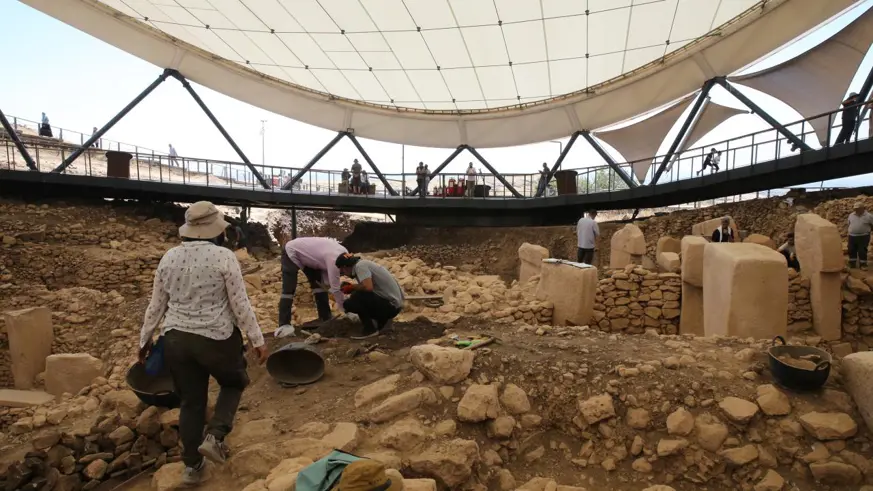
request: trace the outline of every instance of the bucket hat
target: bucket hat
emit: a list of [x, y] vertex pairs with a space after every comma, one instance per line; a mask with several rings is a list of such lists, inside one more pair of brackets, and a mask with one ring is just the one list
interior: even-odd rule
[[179, 232], [180, 236], [193, 239], [211, 239], [221, 235], [224, 230], [228, 227], [229, 223], [224, 220], [223, 213], [218, 210], [214, 204], [208, 201], [201, 201], [193, 204], [186, 210], [185, 217], [185, 224], [179, 228]]

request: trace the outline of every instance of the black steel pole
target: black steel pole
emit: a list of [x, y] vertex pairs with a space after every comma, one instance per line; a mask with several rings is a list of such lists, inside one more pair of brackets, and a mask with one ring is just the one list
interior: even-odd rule
[[619, 166], [614, 160], [591, 135], [588, 131], [583, 131], [582, 135], [588, 142], [617, 174], [630, 188], [634, 188], [638, 186], [631, 176], [628, 175], [626, 171]]
[[13, 128], [1, 110], [0, 111], [0, 123], [4, 129], [13, 141], [20, 154], [21, 154], [28, 168], [33, 171], [39, 171], [33, 159]]
[[383, 184], [391, 196], [397, 196], [398, 194], [393, 188], [369, 156], [353, 134], [349, 133], [347, 135], [359, 151], [373, 171]]
[[[452, 161], [466, 148], [466, 145], [460, 145], [445, 160], [430, 173], [428, 177], [428, 181], [432, 180], [435, 177]], [[415, 196], [420, 191], [419, 186], [415, 186], [417, 187], [410, 193], [410, 196]]]
[[562, 150], [558, 158], [555, 163], [550, 170], [546, 179], [546, 186], [540, 194], [539, 190], [534, 197], [540, 197], [544, 193], [555, 173], [561, 166], [563, 161], [573, 146], [576, 140], [581, 132], [577, 131], [572, 134], [572, 135], [566, 146]]
[[296, 239], [297, 237], [297, 218], [296, 207], [292, 207], [291, 209], [292, 229], [292, 239]]
[[803, 140], [795, 135], [747, 97], [724, 78], [720, 77], [715, 79], [718, 84], [722, 86], [730, 93], [748, 107], [751, 111], [759, 116], [795, 145], [803, 151], [810, 151], [811, 149]]
[[176, 70], [171, 70], [170, 75], [177, 79], [183, 86], [216, 127], [260, 183], [264, 189], [270, 189], [270, 186], [265, 179], [243, 152], [199, 96], [184, 76]]
[[500, 174], [481, 156], [475, 148], [467, 146], [467, 148], [479, 162], [483, 164], [516, 198], [523, 198], [524, 196], [520, 193]]
[[65, 169], [83, 153], [89, 148], [125, 116], [173, 73], [171, 69], [165, 69], [161, 75], [137, 97], [132, 101], [105, 125], [95, 133], [79, 147], [77, 148], [56, 168], [52, 172], [57, 173], [61, 172]]
[[648, 185], [655, 185], [658, 181], [672, 158], [685, 137], [697, 115], [701, 107], [706, 100], [711, 89], [716, 82], [716, 79], [710, 79], [705, 83], [692, 108], [675, 138], [668, 151], [655, 173], [652, 180]]
[[340, 132], [324, 147], [294, 176], [282, 187], [282, 190], [289, 190], [331, 149], [344, 137], [348, 134], [345, 132]]

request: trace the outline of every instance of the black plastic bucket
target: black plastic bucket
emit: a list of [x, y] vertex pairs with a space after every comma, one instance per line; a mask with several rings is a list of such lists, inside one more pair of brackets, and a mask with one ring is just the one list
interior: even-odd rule
[[[778, 336], [773, 339], [772, 346], [768, 349], [770, 370], [777, 382], [784, 387], [798, 391], [815, 391], [825, 384], [829, 376], [832, 359], [830, 354], [823, 350], [814, 347], [804, 346], [787, 346], [783, 337]], [[783, 355], [787, 355], [793, 358], [799, 358], [803, 356], [816, 356], [819, 360], [814, 369], [806, 369], [798, 368], [786, 363], [778, 358]], [[778, 340], [782, 344], [777, 344]]]
[[158, 375], [152, 376], [147, 374], [144, 365], [138, 362], [130, 367], [127, 373], [126, 380], [128, 386], [138, 397], [145, 405], [169, 408], [176, 408], [180, 406], [181, 400], [175, 389], [172, 377], [168, 369], [165, 366]]
[[272, 378], [282, 385], [291, 386], [304, 385], [314, 383], [323, 377], [325, 370], [325, 362], [321, 355], [309, 344], [301, 342], [293, 342], [273, 352], [267, 360], [266, 367]]

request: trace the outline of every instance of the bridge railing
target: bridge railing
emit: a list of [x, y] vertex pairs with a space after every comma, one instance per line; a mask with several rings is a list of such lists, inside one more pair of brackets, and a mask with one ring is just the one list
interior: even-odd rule
[[[672, 157], [657, 184], [669, 183], [712, 174], [754, 165], [801, 153], [786, 136], [774, 129], [765, 130], [683, 150]], [[264, 190], [246, 165], [238, 162], [204, 159], [180, 156], [174, 157], [140, 147], [116, 146], [132, 155], [128, 178], [143, 181], [177, 183], [189, 185]], [[280, 188], [301, 169], [277, 166], [255, 165], [268, 182], [270, 193], [301, 193], [331, 195], [349, 195], [355, 191], [343, 183], [341, 171], [312, 169], [286, 191]], [[532, 198], [537, 194], [540, 176], [535, 173], [501, 174], [502, 180], [490, 174], [478, 171], [472, 198], [515, 199], [513, 190], [525, 198]], [[842, 129], [840, 109], [824, 114], [789, 124], [784, 127], [812, 148], [830, 148]], [[22, 140], [41, 172], [49, 172], [60, 164], [79, 144], [67, 140], [25, 135]], [[602, 165], [568, 170], [576, 171], [576, 194], [608, 193], [628, 189], [627, 185], [610, 166]], [[411, 193], [418, 185], [414, 172], [383, 175], [396, 195], [392, 195], [372, 171], [369, 175], [370, 190], [354, 193], [375, 198], [419, 199]], [[103, 148], [91, 148], [65, 169], [64, 173], [97, 177], [110, 177]], [[464, 173], [442, 173], [427, 182], [427, 198], [454, 198], [464, 196]], [[641, 161], [617, 164], [629, 175], [641, 175], [643, 184], [651, 183], [658, 168], [666, 156], [662, 155]], [[0, 169], [28, 170], [12, 141], [0, 134]], [[721, 152], [717, 170], [700, 168], [712, 148]], [[848, 144], [870, 137], [870, 129], [850, 136]], [[544, 195], [546, 199], [557, 194], [553, 180]]]

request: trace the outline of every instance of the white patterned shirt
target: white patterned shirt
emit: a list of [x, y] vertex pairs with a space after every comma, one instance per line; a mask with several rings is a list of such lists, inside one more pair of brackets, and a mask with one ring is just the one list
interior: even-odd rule
[[144, 346], [152, 337], [163, 317], [163, 332], [177, 330], [199, 335], [216, 340], [228, 339], [237, 325], [246, 335], [253, 346], [258, 347], [264, 344], [263, 336], [245, 289], [245, 285], [238, 261], [232, 251], [207, 241], [190, 241], [170, 249], [162, 258], [156, 271], [151, 301], [146, 311], [140, 337], [140, 347]]

